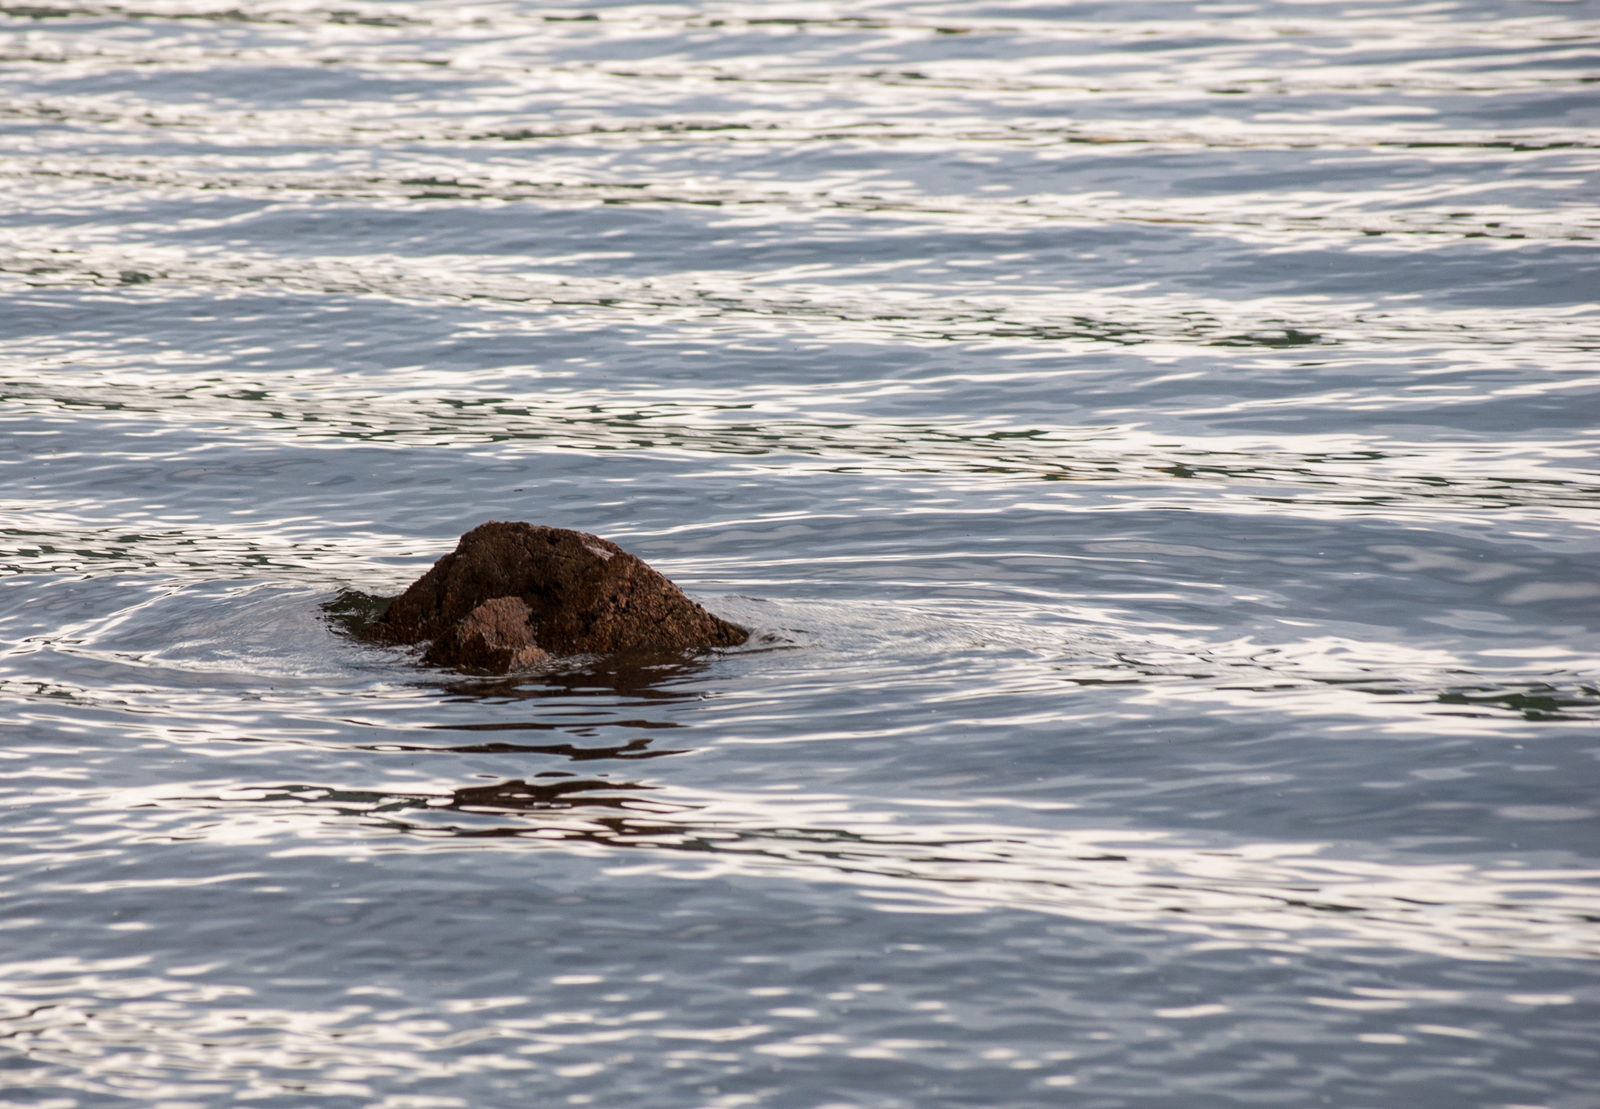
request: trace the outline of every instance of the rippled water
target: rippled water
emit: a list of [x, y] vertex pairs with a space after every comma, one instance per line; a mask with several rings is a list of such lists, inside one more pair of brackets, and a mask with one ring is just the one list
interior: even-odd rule
[[[1595, 2], [597, 4], [50, 2], [0, 6], [0, 528], [0, 751], [6, 771], [0, 920], [0, 1105], [519, 1107], [1337, 1106], [1600, 1107], [1600, 373]], [[653, 665], [589, 659], [522, 681], [461, 679], [349, 637], [360, 594], [392, 594], [486, 518], [580, 527], [619, 541], [756, 635], [750, 648]]]

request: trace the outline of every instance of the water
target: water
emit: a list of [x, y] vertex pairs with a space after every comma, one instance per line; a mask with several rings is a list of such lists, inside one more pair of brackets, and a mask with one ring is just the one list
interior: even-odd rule
[[[1600, 479], [1594, 2], [589, 4], [64, 2], [0, 9], [0, 324], [4, 882], [0, 887], [0, 1104], [11, 1106], [644, 1107], [1600, 1107]], [[749, 648], [650, 667], [589, 659], [519, 682], [434, 673], [346, 634], [351, 593], [391, 595], [486, 518], [572, 526], [611, 537], [756, 634]]]

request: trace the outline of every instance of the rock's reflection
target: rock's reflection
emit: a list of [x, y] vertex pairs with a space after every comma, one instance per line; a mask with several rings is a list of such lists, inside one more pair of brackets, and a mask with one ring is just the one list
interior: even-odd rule
[[[444, 687], [451, 701], [483, 704], [536, 703], [545, 714], [542, 719], [478, 721], [422, 725], [424, 730], [475, 734], [560, 733], [582, 739], [606, 739], [617, 729], [652, 731], [682, 729], [677, 722], [630, 715], [622, 717], [620, 710], [656, 707], [700, 698], [704, 690], [674, 685], [706, 669], [706, 660], [689, 655], [655, 654], [587, 660], [583, 666], [554, 669], [534, 675], [450, 680]], [[365, 745], [363, 749], [388, 752], [515, 753], [556, 756], [576, 761], [650, 759], [684, 753], [682, 748], [653, 747], [650, 736], [635, 736], [590, 747], [573, 742], [521, 743], [505, 739], [443, 744], [385, 743]]]
[[703, 697], [703, 690], [683, 688], [678, 684], [705, 671], [712, 656], [690, 652], [649, 651], [571, 660], [532, 673], [484, 678], [466, 678], [440, 672], [442, 689], [460, 700], [496, 699], [526, 701], [598, 697], [652, 703], [691, 701]]

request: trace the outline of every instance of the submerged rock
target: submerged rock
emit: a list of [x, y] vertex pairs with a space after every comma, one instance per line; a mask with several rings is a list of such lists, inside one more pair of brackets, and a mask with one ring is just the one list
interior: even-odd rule
[[607, 540], [577, 531], [512, 522], [488, 522], [464, 535], [455, 551], [443, 557], [361, 633], [367, 638], [389, 644], [431, 643], [423, 660], [435, 665], [493, 673], [530, 668], [554, 655], [605, 654], [638, 650], [690, 650], [735, 646], [747, 640], [747, 631], [711, 615], [646, 563]]

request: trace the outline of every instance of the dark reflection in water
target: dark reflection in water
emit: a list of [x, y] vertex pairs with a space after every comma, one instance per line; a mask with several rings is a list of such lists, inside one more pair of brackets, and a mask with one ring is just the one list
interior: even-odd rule
[[[376, 744], [368, 746], [368, 750], [416, 753], [434, 752], [503, 754], [518, 753], [555, 755], [577, 761], [606, 760], [644, 760], [685, 753], [684, 749], [651, 749], [652, 739], [640, 737], [618, 746], [608, 747], [582, 747], [571, 744], [524, 744], [498, 742], [445, 746], [427, 746], [400, 744]], [[435, 725], [446, 730], [471, 731], [576, 730], [573, 726], [526, 722], [468, 725]], [[618, 721], [610, 727], [675, 726], [667, 723], [653, 725], [638, 721]]]
[[[540, 773], [533, 784], [517, 778], [493, 785], [461, 787], [448, 796], [398, 796], [391, 793], [292, 785], [262, 791], [253, 801], [265, 803], [300, 801], [328, 808], [344, 816], [381, 816], [394, 827], [420, 831], [424, 825], [406, 825], [402, 815], [414, 809], [434, 813], [476, 813], [539, 812], [544, 810], [615, 809], [644, 812], [671, 811], [672, 805], [653, 806], [642, 794], [650, 788], [635, 782], [613, 782], [575, 778], [558, 770]], [[431, 831], [449, 831], [472, 835], [491, 834], [502, 835], [523, 834], [536, 829], [502, 828], [487, 833], [478, 829], [451, 829], [431, 823], [425, 827]], [[543, 778], [560, 779], [541, 783]]]
[[1593, 686], [1578, 684], [1573, 688], [1564, 689], [1545, 683], [1534, 683], [1524, 690], [1515, 692], [1483, 686], [1466, 687], [1438, 694], [1439, 703], [1453, 706], [1494, 707], [1521, 713], [1524, 720], [1532, 721], [1600, 720], [1600, 690]]
[[[559, 661], [535, 673], [494, 678], [467, 678], [446, 680], [441, 687], [452, 697], [467, 702], [489, 699], [509, 702], [575, 698], [617, 698], [619, 707], [629, 704], [672, 703], [696, 700], [706, 695], [692, 680], [707, 673], [715, 654], [661, 651], [601, 657], [586, 656]], [[646, 727], [673, 727], [669, 722], [636, 725]], [[612, 726], [628, 726], [617, 720]]]

